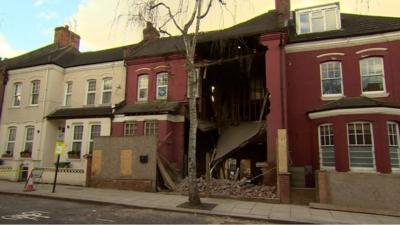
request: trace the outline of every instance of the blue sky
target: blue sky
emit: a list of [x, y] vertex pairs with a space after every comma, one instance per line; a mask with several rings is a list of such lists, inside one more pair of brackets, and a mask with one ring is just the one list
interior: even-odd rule
[[2, 1], [0, 9], [0, 33], [6, 40], [9, 45], [14, 46], [21, 50], [33, 49], [51, 43], [52, 39], [53, 29], [57, 26], [63, 25], [67, 19], [72, 17], [78, 11], [78, 4], [83, 0], [19, 0], [17, 1]]
[[[126, 20], [122, 20], [115, 24], [115, 14], [124, 14], [129, 8], [129, 2], [137, 0], [2, 0], [0, 8], [0, 57], [13, 57], [52, 43], [54, 28], [68, 24], [73, 31], [81, 36], [80, 51], [86, 51], [97, 50], [136, 43], [141, 40], [142, 27], [128, 25]], [[249, 19], [274, 8], [274, 0], [236, 0], [233, 5], [233, 0], [226, 0], [230, 11], [235, 17], [218, 7], [213, 8], [201, 27], [202, 31], [221, 29]], [[362, 14], [379, 15], [400, 17], [400, 0], [369, 0], [370, 5], [366, 4], [367, 0], [291, 0], [293, 9], [336, 2], [340, 2], [342, 12]], [[172, 6], [177, 4], [178, 0], [163, 0]], [[178, 34], [177, 30], [169, 29], [171, 34]], [[121, 2], [118, 8], [116, 2]]]

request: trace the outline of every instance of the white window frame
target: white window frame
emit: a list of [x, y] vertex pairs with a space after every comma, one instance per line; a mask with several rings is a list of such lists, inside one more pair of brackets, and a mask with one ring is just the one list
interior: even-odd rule
[[[388, 121], [387, 124], [388, 135], [389, 153], [390, 155], [390, 148], [393, 147], [397, 147], [398, 160], [400, 160], [400, 139], [399, 128], [399, 124], [396, 122], [392, 121]], [[397, 141], [397, 145], [393, 145], [391, 144], [390, 135], [394, 135], [394, 139], [395, 137]], [[395, 133], [390, 133], [389, 125], [394, 125], [395, 127]], [[391, 165], [392, 172], [393, 171], [400, 172], [400, 168], [395, 168]], [[390, 160], [391, 162], [391, 158], [390, 156]]]
[[[35, 80], [31, 81], [31, 88], [30, 101], [30, 105], [33, 106], [37, 106], [39, 104], [40, 90], [40, 82], [41, 84], [40, 80]], [[35, 103], [33, 103], [34, 97], [36, 96], [37, 98], [37, 102]], [[37, 89], [35, 85], [39, 86], [37, 87]]]
[[[133, 136], [137, 135], [138, 123], [137, 121], [126, 121], [124, 124], [124, 136]], [[131, 126], [132, 128], [132, 132], [129, 128], [129, 134], [128, 134], [127, 130], [128, 132], [128, 126]]]
[[[322, 136], [321, 128], [327, 126], [328, 126], [332, 127], [332, 131], [333, 130], [333, 124], [329, 123], [324, 123], [326, 124], [320, 124], [318, 127], [318, 135], [319, 151], [320, 167], [321, 169], [334, 170], [336, 167], [336, 159], [335, 152], [334, 137], [334, 133], [332, 132], [332, 138], [333, 144], [329, 145], [328, 145], [321, 143], [321, 134]], [[324, 166], [323, 163], [322, 147], [325, 147], [323, 146], [329, 147], [333, 147], [334, 151], [333, 149], [334, 156], [335, 166]], [[326, 134], [325, 136], [327, 136]], [[329, 134], [328, 136], [330, 136]]]
[[[341, 61], [328, 61], [320, 63], [320, 69], [321, 93], [322, 98], [338, 98], [343, 97], [344, 90], [343, 89], [343, 74], [342, 65]], [[340, 71], [341, 92], [342, 93], [332, 94], [324, 94], [323, 85], [323, 81], [326, 80], [332, 80], [335, 78], [327, 78], [323, 79], [323, 66], [329, 64], [332, 63], [338, 63]], [[335, 79], [337, 79], [336, 77]]]
[[[101, 99], [100, 104], [111, 104], [112, 100], [112, 78], [110, 77], [105, 77], [107, 78], [103, 78], [102, 82]], [[110, 102], [103, 102], [104, 100], [104, 96], [102, 96], [106, 93], [109, 93], [110, 95]], [[105, 85], [106, 81], [110, 81], [111, 82], [111, 86], [110, 89], [105, 89]]]
[[[31, 125], [25, 127], [25, 131], [23, 147], [23, 151], [27, 150], [26, 149], [26, 147], [27, 143], [31, 143], [32, 147], [31, 151], [30, 152], [32, 155], [33, 151], [34, 140], [35, 132], [35, 127]], [[32, 132], [32, 139], [28, 140], [28, 130], [30, 129], [34, 130]]]
[[[157, 73], [156, 78], [156, 99], [159, 100], [163, 100], [168, 98], [168, 90], [169, 74], [166, 72], [159, 72], [161, 73]], [[165, 96], [159, 96], [159, 88], [161, 88], [164, 87], [166, 88], [166, 92]], [[165, 76], [166, 76], [166, 84], [160, 84], [160, 80]]]
[[[72, 98], [72, 94], [73, 82], [71, 81], [69, 81], [65, 83], [64, 92], [64, 101], [63, 105], [66, 106], [71, 106], [72, 102], [71, 104]], [[68, 102], [68, 98], [69, 100], [69, 104], [67, 104]], [[70, 91], [69, 89], [70, 87]]]
[[[364, 58], [359, 60], [360, 78], [361, 89], [362, 95], [374, 97], [374, 95], [378, 94], [376, 97], [381, 97], [383, 96], [379, 96], [379, 94], [386, 94], [386, 84], [385, 77], [384, 62], [383, 57], [379, 56], [375, 57], [374, 55], [374, 57], [370, 57]], [[368, 75], [363, 75], [362, 72], [362, 62], [370, 59], [380, 59], [381, 64], [382, 68], [382, 74], [383, 90], [379, 91], [364, 91], [363, 88], [363, 83], [362, 78], [364, 77], [373, 76], [377, 76], [375, 75], [370, 75], [368, 72]]]
[[[86, 81], [86, 90], [85, 101], [85, 105], [94, 105], [96, 101], [96, 95], [97, 85], [97, 81], [94, 79], [90, 79]], [[88, 104], [88, 96], [89, 94], [93, 94], [93, 96], [94, 94], [93, 103]], [[89, 90], [89, 87], [91, 82], [94, 82], [94, 86], [95, 86], [94, 90]]]
[[[12, 99], [12, 103], [11, 106], [17, 108], [21, 107], [22, 101], [22, 90], [23, 86], [22, 82], [15, 82], [14, 85], [14, 90]], [[19, 99], [19, 104], [17, 105], [15, 104], [18, 97]], [[19, 89], [19, 93], [17, 92], [18, 88], [19, 87], [20, 87]]]
[[[80, 152], [80, 156], [82, 155], [83, 149], [84, 145], [83, 147], [84, 131], [85, 129], [83, 124], [75, 124], [72, 126], [71, 137], [71, 146], [70, 151], [74, 151], [73, 146], [75, 142], [79, 142], [81, 143]], [[81, 128], [82, 126], [81, 139], [75, 139], [75, 128], [80, 126]]]
[[[90, 123], [89, 126], [89, 133], [88, 140], [89, 138], [88, 145], [88, 153], [92, 152], [91, 151], [90, 147], [93, 142], [94, 145], [94, 137], [98, 137], [101, 136], [101, 132], [102, 126], [101, 128], [101, 123]], [[99, 126], [99, 132], [98, 136], [96, 136], [92, 137], [93, 130], [93, 126]]]
[[[368, 121], [354, 121], [346, 124], [346, 128], [347, 138], [348, 149], [349, 167], [351, 171], [368, 172], [376, 171], [376, 163], [375, 148], [374, 141], [373, 126], [372, 122]], [[359, 123], [363, 124], [368, 123], [370, 127], [371, 135], [371, 147], [373, 167], [368, 168], [364, 167], [352, 167], [351, 164], [350, 147], [353, 146], [370, 146], [368, 145], [363, 144], [359, 145], [350, 145], [349, 130], [349, 125], [352, 124], [361, 124]], [[363, 128], [363, 135], [364, 133], [364, 126]], [[356, 136], [355, 139], [357, 139]]]
[[[335, 10], [336, 18], [336, 29], [332, 29], [335, 30], [341, 29], [341, 19], [339, 5], [337, 4], [331, 4], [323, 6], [310, 8], [295, 11], [296, 17], [296, 28], [297, 34], [304, 34], [313, 33], [312, 18], [312, 14], [316, 12], [322, 12], [323, 24], [324, 27], [322, 31], [317, 31], [320, 32], [330, 31], [332, 30], [327, 30], [326, 13], [327, 10], [333, 9]], [[302, 33], [301, 32], [300, 16], [304, 14], [308, 14], [308, 18], [309, 30], [311, 31]]]
[[[144, 136], [154, 136], [158, 137], [159, 133], [159, 121], [157, 120], [145, 120], [144, 123], [144, 127], [143, 125], [144, 133], [143, 131]], [[151, 127], [148, 127], [149, 126]]]
[[[15, 126], [10, 126], [9, 128], [8, 126], [7, 133], [7, 140], [5, 148], [5, 151], [6, 149], [5, 153], [9, 151], [10, 151], [10, 152], [12, 156], [14, 155], [16, 139], [17, 135], [17, 127]], [[11, 136], [11, 130], [14, 130], [15, 133], [14, 140], [10, 140]], [[12, 144], [13, 144], [12, 150], [9, 149], [9, 145]]]
[[[148, 100], [149, 90], [149, 75], [147, 74], [141, 74], [143, 75], [139, 75], [137, 79], [137, 100], [140, 101], [146, 101]], [[141, 79], [147, 79], [147, 87], [141, 87]], [[146, 96], [142, 98], [140, 98], [140, 91], [143, 89], [147, 90], [146, 91]]]

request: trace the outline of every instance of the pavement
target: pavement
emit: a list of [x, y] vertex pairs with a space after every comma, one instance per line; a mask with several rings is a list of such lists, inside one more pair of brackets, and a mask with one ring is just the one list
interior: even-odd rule
[[168, 194], [104, 189], [62, 185], [57, 185], [56, 192], [52, 194], [52, 185], [46, 184], [40, 184], [35, 187], [36, 191], [26, 192], [23, 191], [24, 183], [18, 182], [0, 181], [0, 193], [9, 194], [13, 194], [66, 200], [84, 202], [119, 205], [129, 207], [179, 212], [232, 217], [237, 218], [263, 220], [269, 222], [294, 223], [326, 223], [377, 224], [400, 224], [400, 217], [377, 215], [371, 214], [315, 209], [305, 206], [286, 204], [278, 204], [216, 198], [202, 198], [202, 203], [215, 204], [217, 206], [210, 210], [190, 209], [177, 207], [177, 206], [188, 201], [186, 196]]

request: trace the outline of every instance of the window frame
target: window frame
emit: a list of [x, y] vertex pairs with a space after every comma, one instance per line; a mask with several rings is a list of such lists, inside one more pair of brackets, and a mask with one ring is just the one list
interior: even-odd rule
[[[335, 148], [334, 139], [333, 124], [331, 123], [323, 123], [325, 124], [320, 124], [318, 127], [318, 135], [319, 159], [320, 168], [322, 169], [331, 170], [335, 170], [336, 166], [336, 161]], [[323, 163], [322, 148], [320, 148], [324, 146], [333, 147], [333, 152], [335, 157], [334, 160], [335, 161], [334, 166], [324, 166]], [[322, 145], [321, 140], [321, 128], [327, 126], [333, 127], [332, 128], [332, 140], [333, 144], [329, 145]]]
[[[125, 122], [124, 123], [124, 136], [127, 137], [133, 136], [137, 135], [138, 127], [138, 122], [136, 121], [127, 121]], [[127, 131], [127, 127], [128, 125], [132, 125], [132, 131], [128, 132], [131, 134], [128, 135]]]
[[[169, 73], [167, 72], [160, 72], [156, 74], [156, 99], [159, 100], [164, 100], [168, 98], [168, 91], [169, 77]], [[159, 88], [161, 88], [164, 87], [166, 88], [166, 92], [165, 96], [159, 96]], [[166, 76], [166, 84], [159, 84], [159, 80], [161, 76]]]
[[[88, 144], [88, 153], [91, 154], [93, 150], [93, 149], [90, 148], [93, 147], [94, 149], [94, 137], [100, 137], [101, 135], [101, 123], [90, 123], [89, 126]], [[93, 128], [94, 126], [98, 126], [99, 128], [98, 132], [98, 136], [92, 136], [94, 130]]]
[[[148, 100], [149, 92], [149, 75], [147, 74], [142, 74], [137, 77], [137, 100], [140, 101], [146, 101]], [[143, 79], [146, 78], [147, 80], [147, 87], [143, 88], [141, 88], [141, 79]], [[142, 98], [140, 96], [140, 92], [142, 89], [146, 89], [146, 96]]]
[[[30, 98], [29, 105], [32, 106], [37, 106], [39, 104], [40, 90], [40, 80], [35, 80], [31, 81], [31, 87]], [[33, 103], [33, 102], [35, 98], [37, 102], [35, 103]], [[35, 86], [36, 85], [39, 87], [35, 88]]]
[[[398, 159], [400, 162], [400, 136], [399, 125], [397, 122], [393, 121], [387, 121], [387, 126], [388, 138], [389, 156], [390, 154], [390, 148], [393, 147], [397, 147], [398, 155]], [[394, 135], [390, 133], [389, 125], [393, 125], [395, 126], [396, 134], [395, 132], [396, 137], [395, 137], [397, 141], [397, 145], [393, 145], [391, 144], [391, 140], [390, 135]], [[392, 171], [399, 172], [400, 172], [400, 165], [399, 168], [394, 168], [391, 162], [391, 167]], [[392, 159], [390, 156], [390, 161], [392, 161]]]
[[[96, 95], [97, 87], [97, 83], [96, 79], [90, 79], [86, 81], [86, 90], [85, 101], [85, 105], [90, 105], [94, 105], [96, 102]], [[88, 104], [89, 94], [92, 95], [92, 94], [94, 95], [93, 99], [93, 103]], [[90, 82], [94, 82], [94, 90], [89, 90], [90, 86]]]
[[[359, 60], [359, 67], [361, 90], [362, 95], [369, 96], [367, 95], [381, 94], [385, 94], [387, 93], [385, 75], [384, 60], [382, 56], [373, 56], [369, 57], [363, 58]], [[363, 76], [362, 73], [362, 62], [370, 59], [380, 59], [382, 70], [382, 74], [383, 90], [377, 91], [364, 91], [363, 88], [363, 82], [362, 78], [364, 77], [377, 76], [375, 75], [371, 75]]]
[[[305, 34], [330, 31], [337, 30], [341, 29], [341, 21], [340, 8], [338, 4], [330, 4], [324, 6], [302, 9], [295, 11], [296, 17], [296, 31], [298, 35]], [[321, 31], [313, 31], [313, 14], [318, 12], [322, 12], [323, 30]], [[335, 19], [336, 23], [335, 25], [335, 29], [327, 29], [327, 18], [326, 11], [328, 11], [329, 10], [334, 10], [335, 12]], [[307, 15], [308, 17], [308, 24], [309, 32], [301, 32], [301, 24], [300, 19], [301, 15]]]
[[[80, 143], [80, 149], [79, 153], [80, 157], [81, 157], [83, 149], [83, 145], [84, 131], [84, 125], [82, 124], [74, 124], [73, 126], [72, 124], [71, 141], [71, 146], [70, 151], [74, 153], [78, 151], [74, 151], [74, 143]], [[77, 127], [82, 127], [81, 135], [80, 139], [75, 139], [75, 128]]]
[[[320, 63], [320, 77], [321, 93], [321, 97], [324, 98], [336, 98], [343, 97], [344, 95], [343, 76], [342, 62], [340, 61], [326, 61]], [[323, 83], [324, 80], [333, 80], [332, 78], [324, 79], [323, 78], [323, 65], [326, 65], [330, 63], [338, 63], [340, 71], [340, 77], [341, 89], [341, 93], [335, 94], [324, 94]]]
[[[373, 126], [372, 122], [368, 121], [351, 121], [353, 122], [348, 122], [346, 125], [347, 143], [348, 147], [348, 151], [349, 167], [351, 171], [358, 171], [363, 172], [363, 171], [367, 172], [376, 171], [376, 163], [375, 148], [374, 141]], [[372, 159], [373, 167], [357, 167], [351, 166], [351, 162], [350, 147], [355, 146], [369, 146], [365, 144], [359, 145], [350, 144], [349, 127], [350, 124], [365, 124], [365, 123], [369, 124], [371, 133], [370, 132], [371, 138], [371, 147]], [[363, 139], [365, 139], [364, 132], [364, 125], [362, 128], [363, 130], [362, 135], [363, 133]]]
[[[64, 101], [63, 105], [67, 107], [71, 106], [72, 102], [71, 103], [72, 99], [72, 94], [73, 82], [71, 81], [69, 81], [65, 83], [64, 88]], [[66, 103], [68, 103], [67, 99], [69, 99], [69, 104]], [[70, 91], [69, 89], [70, 86]]]
[[[32, 125], [27, 125], [29, 126], [25, 126], [25, 131], [23, 147], [23, 152], [25, 152], [27, 150], [26, 147], [29, 142], [31, 144], [31, 148], [29, 152], [32, 154], [33, 152], [34, 139], [35, 133], [35, 127]], [[32, 137], [29, 141], [28, 138], [28, 132], [31, 128], [32, 130]]]
[[[23, 86], [22, 82], [15, 82], [13, 86], [14, 88], [14, 89], [11, 105], [14, 108], [20, 108], [22, 104], [22, 90]], [[15, 102], [18, 97], [19, 97], [19, 104], [17, 105], [16, 106]], [[18, 88], [17, 90], [18, 85], [20, 87], [19, 92], [18, 94], [17, 92]]]
[[[10, 154], [12, 156], [14, 155], [16, 139], [17, 135], [17, 127], [15, 126], [11, 126], [7, 128], [7, 138], [5, 150], [6, 150], [5, 153], [10, 152]], [[11, 134], [11, 130], [14, 130], [14, 140], [10, 140]], [[9, 146], [11, 144], [13, 144], [12, 150], [10, 151]]]
[[[111, 104], [112, 100], [112, 81], [113, 81], [111, 77], [106, 77], [102, 79], [102, 83], [101, 94], [100, 104]], [[104, 94], [108, 94], [109, 92], [110, 96], [110, 101], [108, 102], [104, 102]], [[110, 81], [111, 82], [110, 89], [105, 89], [105, 87], [106, 81]]]
[[[143, 131], [143, 135], [146, 136], [153, 136], [158, 137], [159, 135], [159, 121], [157, 120], [145, 120], [144, 122]], [[153, 126], [151, 127], [147, 127], [152, 124]], [[153, 132], [150, 132], [151, 131]]]

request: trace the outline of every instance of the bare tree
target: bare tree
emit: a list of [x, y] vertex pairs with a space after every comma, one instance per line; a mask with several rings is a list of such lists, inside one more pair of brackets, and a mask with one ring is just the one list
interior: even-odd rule
[[151, 22], [156, 25], [161, 34], [171, 35], [167, 30], [172, 25], [182, 36], [185, 48], [185, 54], [187, 63], [186, 68], [188, 76], [187, 87], [187, 96], [189, 103], [190, 126], [189, 131], [188, 162], [189, 194], [189, 205], [201, 205], [199, 194], [196, 173], [196, 139], [198, 123], [196, 97], [196, 92], [198, 80], [197, 79], [195, 64], [195, 54], [201, 22], [209, 13], [215, 1], [221, 7], [226, 5], [225, 0], [173, 0], [177, 6], [175, 10], [168, 4], [168, 0], [131, 0], [127, 16], [129, 21], [134, 23], [143, 25], [147, 22]]

